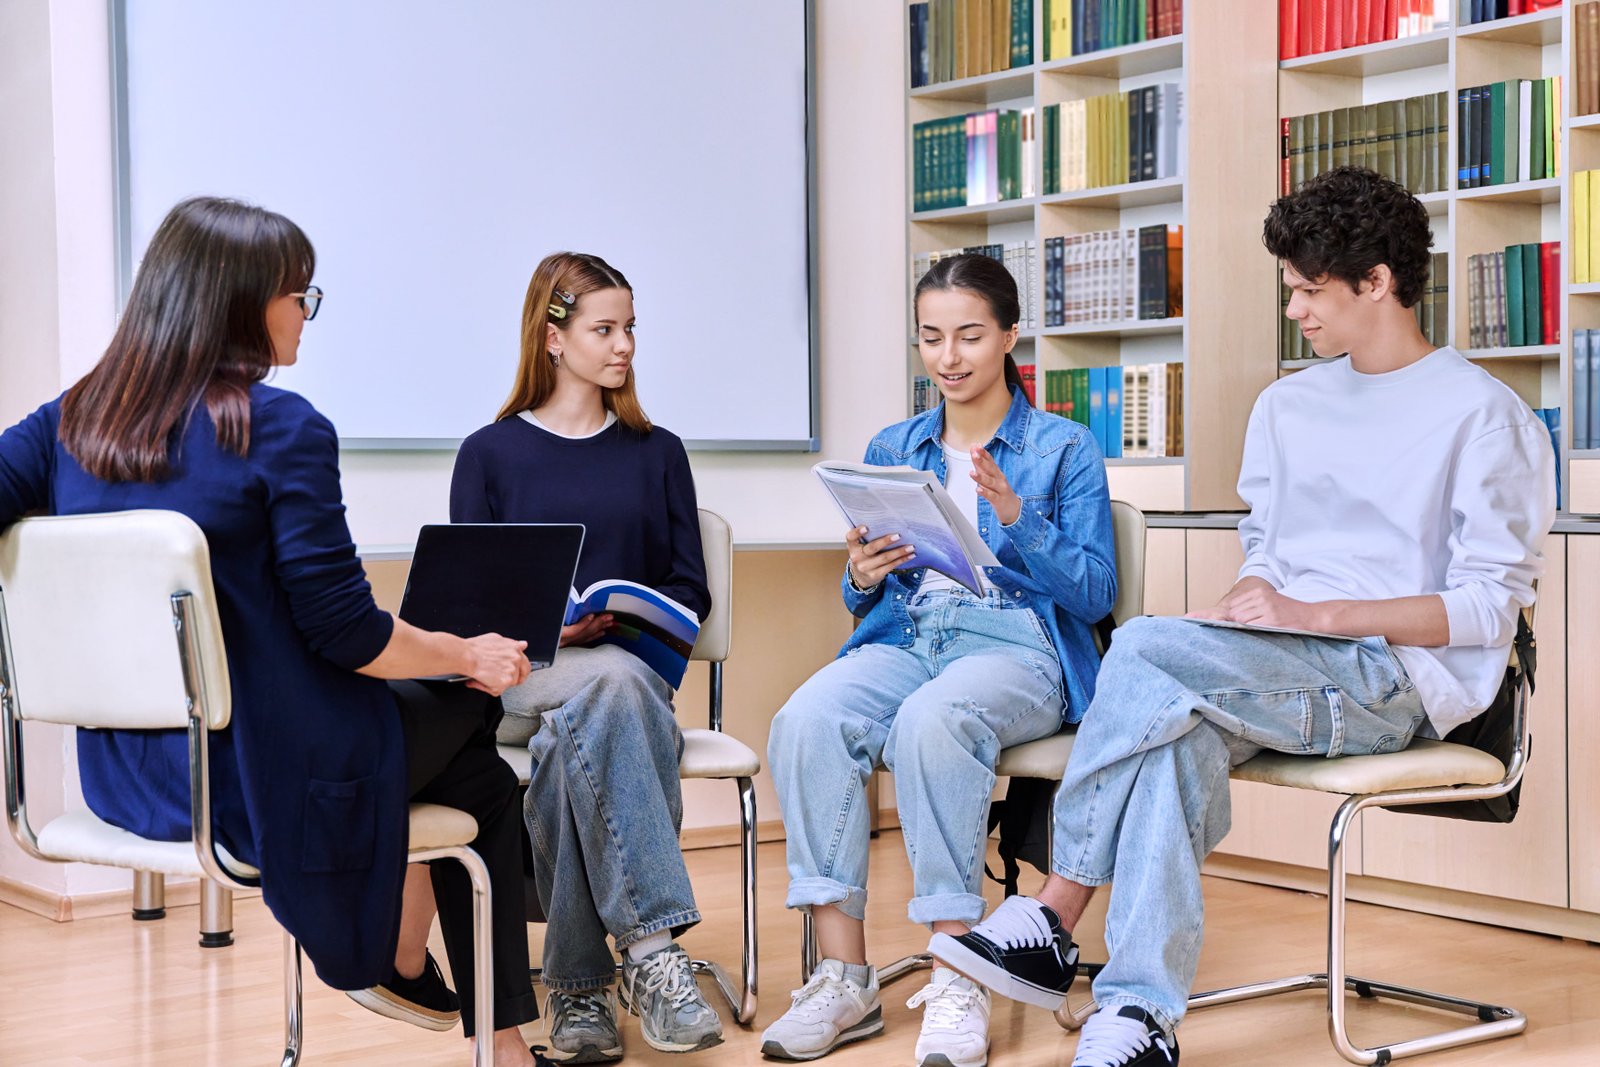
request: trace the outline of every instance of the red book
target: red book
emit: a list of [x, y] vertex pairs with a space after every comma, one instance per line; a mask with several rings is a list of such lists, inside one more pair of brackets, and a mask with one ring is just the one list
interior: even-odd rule
[[1354, 45], [1359, 46], [1375, 43], [1371, 35], [1372, 31], [1371, 7], [1374, 0], [1354, 0], [1353, 22], [1354, 40]]
[[1526, 13], [1523, 0], [1509, 0], [1508, 7], [1508, 17], [1515, 17]]
[[1328, 31], [1330, 24], [1330, 14], [1328, 0], [1309, 0], [1311, 29], [1310, 45], [1307, 50], [1308, 54], [1321, 54], [1329, 49]]
[[1298, 36], [1297, 55], [1302, 56], [1313, 55], [1314, 26], [1318, 20], [1317, 0], [1298, 0]]
[[1281, 164], [1280, 185], [1281, 195], [1286, 196], [1290, 194], [1291, 170], [1289, 155], [1290, 127], [1290, 118], [1281, 118], [1280, 125]]
[[1151, 0], [1146, 6], [1146, 17], [1144, 39], [1149, 41], [1160, 36], [1158, 27], [1160, 0]]
[[1338, 50], [1347, 46], [1344, 36], [1345, 31], [1344, 22], [1345, 0], [1325, 0], [1327, 8], [1327, 50]]
[[1541, 257], [1540, 263], [1542, 326], [1542, 343], [1548, 345], [1559, 344], [1560, 242], [1547, 242], [1540, 245]]
[[1299, 26], [1298, 22], [1299, 0], [1279, 0], [1279, 37], [1280, 59], [1285, 60], [1295, 58], [1299, 55], [1298, 48]]

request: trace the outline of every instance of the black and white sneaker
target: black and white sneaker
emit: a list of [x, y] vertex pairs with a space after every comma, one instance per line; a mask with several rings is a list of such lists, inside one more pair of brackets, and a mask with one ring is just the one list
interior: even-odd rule
[[934, 934], [927, 951], [952, 968], [1008, 998], [1052, 1010], [1061, 1007], [1077, 971], [1078, 951], [1053, 910], [1030, 897], [1014, 896], [1006, 899], [995, 912], [965, 935]]
[[1113, 1013], [1108, 1011], [1097, 1011], [1083, 1026], [1072, 1067], [1178, 1067], [1179, 1050], [1175, 1039], [1168, 1036], [1147, 1012], [1135, 1006], [1123, 1006]]
[[361, 990], [346, 991], [348, 997], [377, 1014], [434, 1031], [445, 1031], [454, 1027], [460, 1019], [460, 1009], [458, 997], [446, 984], [435, 959], [427, 952], [423, 971], [418, 977], [407, 979], [394, 970], [387, 982]]

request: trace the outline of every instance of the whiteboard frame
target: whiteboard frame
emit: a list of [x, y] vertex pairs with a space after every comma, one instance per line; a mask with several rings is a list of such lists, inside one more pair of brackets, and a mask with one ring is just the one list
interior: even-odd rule
[[[809, 437], [801, 439], [747, 440], [684, 439], [685, 448], [695, 451], [746, 452], [820, 452], [820, 328], [818, 308], [818, 274], [816, 110], [816, 0], [802, 0], [804, 11], [805, 112], [804, 119], [805, 154], [809, 415]], [[128, 70], [126, 0], [107, 0], [112, 103], [113, 198], [116, 256], [115, 271], [118, 315], [126, 304], [134, 280], [131, 196], [131, 153], [129, 142]], [[340, 438], [341, 449], [361, 451], [457, 451], [462, 438]]]

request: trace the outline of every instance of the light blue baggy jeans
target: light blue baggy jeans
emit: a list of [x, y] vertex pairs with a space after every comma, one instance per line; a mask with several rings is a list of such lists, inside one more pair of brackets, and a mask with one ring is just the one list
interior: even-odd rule
[[1345, 641], [1204, 627], [1183, 619], [1150, 617], [1133, 619], [1117, 630], [1054, 803], [1053, 870], [1086, 887], [1112, 883], [1105, 934], [1110, 960], [1092, 987], [1100, 1007], [1138, 1006], [1171, 1031], [1185, 1011], [1201, 948], [1204, 914], [1199, 866], [1230, 827], [1229, 769], [1265, 749], [1298, 754], [1334, 756], [1394, 752], [1407, 746], [1425, 722], [1424, 710], [1412, 681], [1383, 638]]
[[1061, 671], [1055, 651], [1035, 613], [995, 592], [984, 599], [957, 589], [913, 595], [908, 606], [916, 634], [909, 648], [870, 643], [827, 665], [799, 688], [776, 716], [771, 728], [768, 757], [785, 823], [790, 884], [786, 904], [793, 909], [831, 903], [853, 918], [864, 919], [869, 836], [865, 785], [879, 762], [893, 770], [902, 831], [913, 874], [913, 896], [907, 912], [913, 922], [978, 921], [985, 907], [981, 891], [989, 799], [996, 780], [993, 769], [1001, 748], [1057, 733], [1063, 718]]

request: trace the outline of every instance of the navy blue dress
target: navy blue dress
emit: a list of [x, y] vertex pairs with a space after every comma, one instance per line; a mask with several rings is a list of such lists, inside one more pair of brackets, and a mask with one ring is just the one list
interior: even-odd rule
[[[175, 445], [175, 474], [160, 483], [107, 483], [88, 474], [58, 442], [60, 400], [48, 403], [0, 436], [0, 529], [30, 511], [64, 515], [150, 508], [181, 512], [206, 533], [231, 680], [233, 724], [211, 736], [211, 770], [216, 837], [232, 854], [263, 870], [263, 898], [278, 921], [299, 938], [324, 981], [336, 988], [364, 988], [388, 977], [396, 943], [407, 839], [407, 786], [404, 741], [393, 695], [385, 683], [352, 672], [375, 659], [389, 641], [394, 622], [375, 604], [344, 519], [335, 429], [304, 398], [259, 383], [252, 387], [250, 453], [242, 458], [217, 446], [213, 425], [202, 404]], [[82, 789], [90, 808], [105, 821], [154, 840], [186, 840], [191, 835], [185, 731], [77, 731]]]

